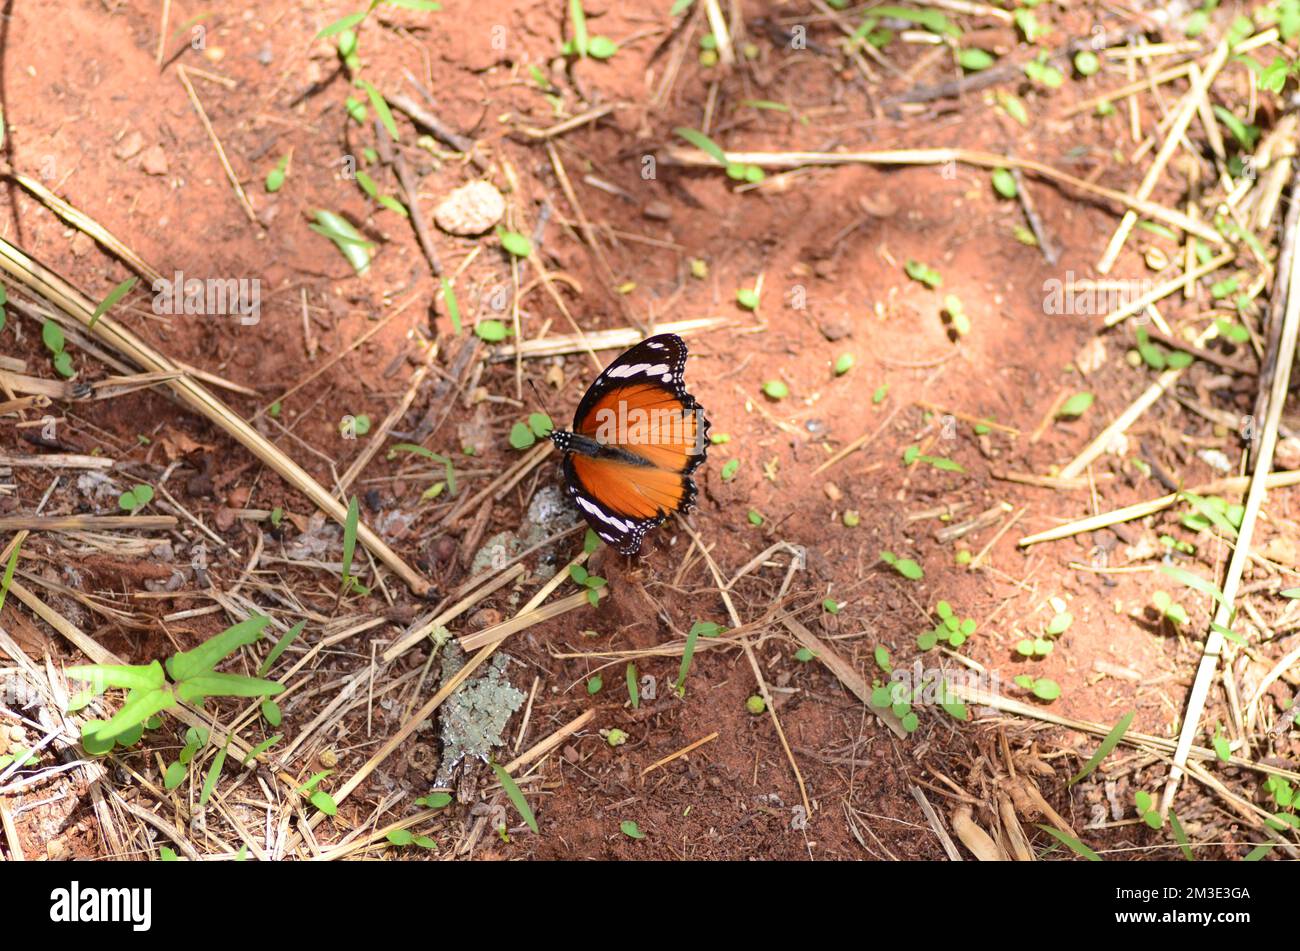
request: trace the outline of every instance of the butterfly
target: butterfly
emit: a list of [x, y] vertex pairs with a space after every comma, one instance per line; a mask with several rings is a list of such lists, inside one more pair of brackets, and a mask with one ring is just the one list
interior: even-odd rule
[[705, 461], [709, 423], [701, 407], [685, 389], [684, 372], [688, 349], [681, 337], [663, 333], [640, 342], [611, 362], [592, 384], [576, 410], [572, 431], [554, 430], [549, 437], [564, 455], [563, 470], [568, 492], [595, 533], [626, 556], [638, 553], [645, 534], [675, 512], [688, 510], [696, 501], [697, 489], [691, 474]]

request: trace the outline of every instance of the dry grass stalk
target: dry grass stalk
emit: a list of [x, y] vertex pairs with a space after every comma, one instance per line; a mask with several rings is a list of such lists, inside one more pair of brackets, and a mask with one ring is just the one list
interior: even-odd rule
[[485, 598], [502, 587], [518, 580], [525, 572], [524, 565], [517, 564], [512, 567], [490, 578], [463, 598], [425, 624], [407, 634], [385, 650], [381, 657], [385, 663], [390, 663], [399, 656], [424, 640], [440, 626], [444, 626]]
[[61, 532], [107, 530], [124, 531], [154, 531], [175, 529], [179, 521], [173, 516], [105, 516], [79, 515], [75, 516], [10, 516], [0, 517], [0, 532], [22, 530], [37, 532]]
[[641, 770], [640, 776], [643, 777], [655, 770], [688, 754], [698, 748], [718, 738], [720, 734], [715, 731], [660, 759]]
[[1128, 317], [1145, 311], [1148, 306], [1183, 288], [1191, 288], [1197, 280], [1231, 262], [1235, 256], [1235, 251], [1227, 251], [1177, 277], [1163, 283], [1119, 308], [1104, 319], [1104, 326], [1108, 328], [1116, 325]]
[[[1162, 145], [1133, 197], [1139, 201], [1146, 201], [1152, 193], [1166, 166], [1181, 142], [1191, 121], [1198, 113], [1198, 109], [1226, 61], [1230, 51], [1228, 40], [1224, 38], [1218, 45], [1207, 61], [1203, 71], [1195, 80], [1181, 102]], [[1137, 210], [1131, 207], [1122, 219], [1097, 266], [1099, 272], [1105, 275], [1109, 272], [1137, 221]]]
[[[1253, 534], [1268, 488], [1268, 479], [1278, 438], [1278, 428], [1289, 388], [1294, 355], [1300, 335], [1300, 254], [1291, 254], [1288, 273], [1276, 275], [1286, 288], [1285, 307], [1280, 338], [1269, 391], [1267, 410], [1243, 515], [1214, 616], [1183, 719], [1170, 773], [1161, 797], [1161, 813], [1166, 812], [1173, 801], [1194, 736], [1199, 730], [1206, 700], [1226, 641], [1220, 630], [1232, 624], [1236, 593], [1249, 558]], [[1300, 229], [1300, 218], [1290, 215], [1291, 230]], [[1295, 235], [1290, 234], [1287, 239], [1294, 247]]]
[[4, 174], [39, 200], [68, 224], [89, 236], [125, 263], [151, 284], [163, 280], [161, 274], [106, 228], [53, 193], [38, 181], [9, 169]]
[[16, 455], [0, 453], [0, 465], [14, 468], [85, 469], [109, 470], [117, 463], [114, 459], [98, 456], [54, 453], [38, 455]]
[[[633, 327], [612, 330], [597, 331], [585, 334], [585, 341], [576, 335], [557, 335], [494, 348], [492, 358], [494, 362], [514, 359], [517, 350], [523, 358], [534, 358], [583, 353], [590, 349], [599, 351], [629, 348], [644, 339], [643, 330]], [[727, 318], [716, 317], [712, 318], [698, 318], [658, 324], [653, 328], [655, 333], [672, 333], [685, 336], [730, 325], [732, 321]]]
[[543, 758], [556, 748], [568, 738], [587, 725], [596, 715], [596, 709], [589, 709], [564, 725], [504, 766], [507, 773], [513, 774], [519, 769]]
[[[460, 636], [459, 642], [466, 652], [488, 646], [495, 646], [511, 635], [534, 625], [589, 604], [587, 591], [585, 590], [543, 606], [534, 607], [511, 618], [477, 632]], [[598, 597], [603, 595], [604, 589], [597, 589]]]
[[[776, 711], [774, 702], [754, 652], [750, 638], [746, 634], [740, 641], [755, 677], [759, 692], [795, 777], [806, 813], [811, 816], [812, 810], [803, 777]], [[730, 585], [726, 584], [717, 564], [711, 554], [687, 519], [678, 514], [677, 521], [690, 536], [706, 561], [720, 595], [728, 612], [733, 628], [743, 627], [744, 623], [737, 612], [729, 591]]]
[[[1053, 541], [1116, 524], [1152, 515], [1175, 504], [1180, 497], [1176, 492], [1152, 500], [1139, 503], [1084, 518], [1046, 531], [1023, 537], [1018, 542], [1019, 546], [1026, 547], [1044, 542]], [[1250, 485], [1249, 477], [1230, 477], [1193, 487], [1190, 491], [1200, 495], [1218, 494], [1243, 491]], [[1300, 484], [1300, 470], [1271, 473], [1267, 480], [1268, 488], [1280, 488]]]
[[785, 618], [782, 623], [804, 647], [808, 648], [823, 665], [835, 675], [837, 679], [875, 715], [877, 719], [902, 740], [908, 735], [900, 720], [890, 708], [877, 708], [871, 705], [872, 687], [851, 664], [842, 658], [829, 646], [794, 618]]
[[[1164, 371], [1114, 420], [1107, 426], [1070, 462], [1060, 470], [1059, 477], [1063, 479], [1072, 479], [1078, 477], [1120, 437], [1171, 387], [1179, 380], [1186, 368], [1173, 368]], [[1217, 332], [1214, 324], [1210, 324], [1197, 338], [1195, 346], [1200, 347]]]
[[260, 224], [245, 192], [227, 157], [226, 153], [191, 83], [185, 65], [177, 64], [176, 71], [200, 119], [202, 124], [214, 147], [219, 160], [236, 195], [242, 209], [251, 223], [260, 228]]
[[[1121, 204], [1130, 211], [1142, 214], [1196, 235], [1215, 246], [1222, 246], [1225, 242], [1221, 234], [1205, 223], [1174, 209], [1081, 179], [1036, 161], [960, 148], [926, 148], [922, 149], [852, 152], [726, 152], [728, 163], [755, 165], [765, 168], [791, 168], [808, 165], [868, 164], [875, 165], [942, 165], [954, 162], [992, 169], [1015, 167]], [[699, 150], [674, 146], [665, 150], [665, 159], [684, 165], [702, 167], [718, 167], [717, 159]]]
[[[165, 384], [184, 405], [199, 413], [225, 431], [341, 525], [346, 519], [347, 508], [273, 443], [231, 410], [205, 387], [182, 373]], [[96, 306], [59, 276], [0, 239], [0, 268], [84, 326], [89, 329]], [[181, 373], [175, 363], [106, 314], [94, 323], [93, 334], [102, 342], [121, 353], [148, 372]], [[364, 523], [358, 523], [357, 538], [371, 553], [392, 570], [419, 596], [423, 596], [431, 586]]]

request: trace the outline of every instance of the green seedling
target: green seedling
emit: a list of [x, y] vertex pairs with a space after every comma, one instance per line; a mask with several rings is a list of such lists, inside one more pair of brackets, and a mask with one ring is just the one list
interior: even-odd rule
[[936, 604], [935, 612], [939, 620], [933, 629], [918, 636], [917, 645], [922, 650], [931, 650], [941, 641], [947, 643], [952, 649], [958, 649], [976, 632], [977, 624], [973, 618], [960, 619], [954, 612], [948, 601], [942, 600]]
[[600, 598], [600, 590], [608, 583], [605, 578], [589, 574], [583, 565], [571, 565], [569, 571], [571, 579], [581, 587], [586, 588], [587, 598], [591, 606], [596, 606]]
[[995, 64], [996, 60], [990, 53], [982, 49], [972, 47], [956, 51], [957, 61], [961, 68], [969, 72], [976, 72], [985, 70]]
[[1028, 675], [1019, 675], [1014, 678], [1014, 682], [1037, 698], [1049, 702], [1059, 698], [1061, 691], [1059, 685], [1053, 680], [1046, 678], [1034, 678]]
[[531, 256], [533, 250], [532, 243], [528, 238], [517, 232], [511, 231], [499, 226], [496, 231], [502, 247], [515, 258], [526, 259]]
[[537, 440], [547, 438], [554, 428], [553, 422], [547, 414], [541, 413], [531, 413], [526, 422], [516, 422], [511, 429], [509, 436], [509, 443], [515, 449], [520, 450], [531, 447]]
[[1002, 198], [1012, 199], [1018, 196], [1018, 187], [1014, 175], [1006, 168], [997, 168], [991, 174], [991, 181], [994, 189]]
[[146, 484], [137, 484], [119, 496], [118, 503], [120, 509], [133, 515], [145, 507], [154, 498], [154, 491], [152, 487]]
[[460, 309], [452, 283], [449, 278], [442, 278], [441, 285], [443, 296], [447, 309], [448, 317], [452, 324], [453, 330], [456, 336], [460, 336], [463, 331]]
[[398, 829], [387, 832], [386, 837], [390, 844], [399, 847], [414, 845], [429, 850], [438, 850], [437, 842], [427, 835], [416, 835], [408, 829]]
[[[215, 667], [243, 647], [259, 641], [270, 618], [256, 614], [218, 634], [189, 651], [179, 652], [162, 663], [156, 660], [148, 665], [84, 665], [67, 668], [67, 677], [89, 682], [89, 696], [98, 696], [113, 688], [126, 690], [124, 701], [111, 720], [88, 720], [82, 726], [82, 745], [89, 755], [105, 755], [115, 747], [130, 747], [139, 741], [145, 729], [158, 729], [162, 724], [161, 714], [181, 702], [200, 703], [207, 697], [270, 697], [285, 690], [281, 683], [237, 674], [216, 672]], [[189, 729], [178, 763], [167, 767], [163, 778], [169, 789], [179, 785], [194, 754], [208, 742], [207, 730]], [[210, 776], [214, 784], [219, 768]]]
[[359, 520], [359, 503], [355, 495], [350, 498], [344, 525], [342, 556], [342, 573], [339, 599], [346, 593], [368, 595], [370, 590], [351, 574], [354, 557]]
[[1057, 89], [1064, 83], [1064, 77], [1060, 70], [1049, 63], [1049, 53], [1041, 50], [1037, 58], [1025, 64], [1024, 71], [1027, 77], [1032, 81], [1050, 89]]
[[58, 373], [66, 379], [70, 379], [76, 375], [70, 355], [65, 348], [65, 339], [61, 328], [51, 320], [45, 320], [42, 324], [42, 341], [51, 354], [53, 366]]
[[373, 243], [369, 241], [346, 219], [336, 213], [321, 209], [314, 212], [314, 221], [309, 225], [309, 229], [331, 240], [341, 252], [358, 275], [365, 274], [369, 267]]
[[645, 835], [640, 829], [638, 823], [632, 820], [625, 820], [620, 823], [620, 831], [626, 836], [634, 840], [644, 839]]
[[474, 332], [481, 339], [489, 343], [499, 343], [505, 340], [512, 332], [503, 322], [495, 319], [485, 319], [476, 324]]
[[1164, 819], [1156, 809], [1153, 795], [1143, 790], [1137, 790], [1134, 795], [1137, 814], [1154, 830], [1163, 827]]
[[789, 387], [784, 381], [778, 380], [768, 380], [762, 386], [762, 390], [765, 396], [775, 401], [779, 401], [789, 396]]
[[292, 151], [289, 151], [267, 175], [265, 181], [265, 190], [269, 193], [278, 192], [283, 186], [289, 173]]
[[523, 793], [508, 772], [498, 764], [492, 763], [493, 769], [507, 796], [527, 825], [534, 833], [538, 833], [538, 826], [534, 815]]
[[131, 291], [139, 283], [139, 278], [133, 276], [116, 285], [109, 293], [96, 307], [92, 315], [89, 325], [92, 329], [101, 317]]
[[[924, 576], [924, 572], [920, 565], [912, 559], [900, 559], [890, 551], [881, 551], [879, 556], [880, 560], [889, 565], [898, 573], [909, 580], [921, 580]], [[848, 523], [846, 512], [846, 525]]]
[[1176, 628], [1189, 623], [1189, 618], [1184, 608], [1180, 605], [1166, 592], [1162, 590], [1158, 590], [1152, 593], [1152, 603], [1161, 619], [1169, 621]]
[[937, 271], [925, 264], [914, 259], [908, 259], [905, 263], [905, 272], [910, 278], [923, 284], [932, 289], [936, 289], [942, 285], [942, 277]]
[[679, 127], [673, 130], [680, 137], [709, 155], [722, 167], [729, 178], [755, 183], [763, 181], [765, 177], [763, 170], [758, 166], [730, 162], [724, 150], [702, 132], [685, 127]]
[[398, 443], [389, 450], [388, 458], [392, 460], [398, 452], [410, 452], [421, 456], [443, 466], [447, 491], [453, 496], [457, 494], [457, 476], [450, 456], [436, 453], [416, 444], [406, 443]]
[[1091, 392], [1079, 392], [1068, 398], [1056, 412], [1056, 418], [1075, 418], [1080, 416], [1092, 406], [1095, 398]]

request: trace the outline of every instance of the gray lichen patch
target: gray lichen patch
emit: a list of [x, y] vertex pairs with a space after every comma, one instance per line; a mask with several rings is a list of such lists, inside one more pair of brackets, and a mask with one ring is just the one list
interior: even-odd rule
[[[455, 771], [466, 758], [476, 758], [487, 762], [493, 749], [504, 744], [502, 733], [511, 715], [521, 707], [526, 695], [511, 685], [506, 675], [507, 657], [501, 653], [492, 658], [483, 674], [467, 682], [446, 701], [440, 712], [440, 724], [443, 747], [442, 764], [434, 784], [438, 788], [452, 788]], [[440, 673], [440, 683], [444, 685], [462, 669], [466, 661], [465, 654], [454, 639], [446, 643]]]

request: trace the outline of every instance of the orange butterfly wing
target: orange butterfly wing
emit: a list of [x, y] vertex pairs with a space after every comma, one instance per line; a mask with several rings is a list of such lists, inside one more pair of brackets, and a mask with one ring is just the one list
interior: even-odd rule
[[687, 347], [676, 335], [659, 335], [628, 350], [607, 367], [590, 388], [575, 414], [574, 431], [614, 450], [595, 456], [566, 451], [564, 470], [570, 494], [595, 532], [626, 555], [637, 553], [645, 533], [675, 512], [690, 509], [696, 498], [696, 485], [689, 475], [704, 462], [709, 422], [683, 385]]

